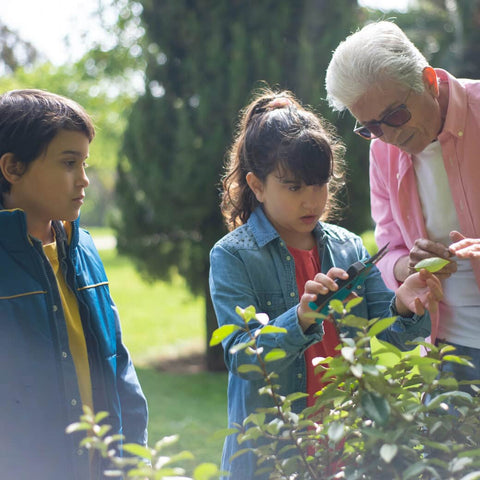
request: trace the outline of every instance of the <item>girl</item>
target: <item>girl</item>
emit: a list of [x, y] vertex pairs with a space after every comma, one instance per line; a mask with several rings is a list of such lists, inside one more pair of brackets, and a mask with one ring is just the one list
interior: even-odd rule
[[[268, 313], [270, 324], [285, 328], [288, 333], [258, 336], [258, 343], [265, 355], [271, 348], [282, 348], [288, 355], [274, 364], [281, 395], [297, 392], [309, 392], [308, 405], [313, 405], [313, 395], [321, 386], [312, 366], [311, 358], [337, 355], [335, 348], [339, 340], [332, 322], [319, 325], [306, 314], [310, 312], [309, 302], [316, 300], [317, 295], [336, 289], [335, 278], [347, 279], [346, 270], [353, 262], [367, 258], [368, 254], [359, 237], [340, 227], [322, 221], [335, 207], [334, 193], [342, 181], [341, 168], [342, 146], [334, 137], [326, 123], [300, 104], [290, 92], [275, 92], [264, 89], [244, 110], [236, 138], [231, 148], [224, 178], [221, 210], [230, 232], [212, 247], [210, 258], [210, 290], [219, 325], [236, 323], [243, 326], [243, 321], [235, 312], [235, 307], [255, 306], [257, 312]], [[387, 288], [375, 266], [364, 284], [356, 293], [365, 299], [352, 312], [364, 318], [399, 316], [397, 321], [380, 337], [405, 350], [413, 347], [404, 345], [406, 341], [428, 336], [430, 332], [430, 319], [426, 308], [435, 310], [442, 293], [439, 281], [426, 271], [413, 275], [394, 293]], [[265, 382], [259, 374], [238, 372], [239, 365], [255, 362], [255, 356], [246, 354], [244, 350], [231, 354], [230, 350], [234, 345], [247, 340], [245, 332], [237, 331], [223, 341], [226, 365], [229, 371], [228, 398], [229, 425], [239, 424], [256, 409], [270, 406], [268, 396], [257, 393]], [[225, 442], [221, 468], [230, 472], [229, 480], [242, 480], [254, 478], [256, 463], [253, 454], [241, 455], [230, 462], [230, 457], [238, 450], [249, 446], [246, 441], [239, 446], [235, 435], [229, 435]], [[298, 400], [295, 411], [302, 411], [307, 405], [307, 401]], [[253, 330], [262, 326], [251, 321], [249, 325]], [[352, 337], [355, 331], [347, 332]]]

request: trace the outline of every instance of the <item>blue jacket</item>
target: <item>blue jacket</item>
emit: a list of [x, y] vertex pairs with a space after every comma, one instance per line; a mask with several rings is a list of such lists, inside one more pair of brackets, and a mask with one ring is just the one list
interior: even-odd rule
[[[243, 321], [235, 312], [235, 306], [246, 307], [253, 304], [257, 312], [268, 313], [270, 324], [285, 328], [287, 334], [263, 335], [258, 338], [258, 345], [263, 347], [265, 353], [274, 348], [283, 349], [287, 355], [282, 359], [274, 362], [273, 367], [279, 376], [276, 381], [281, 387], [280, 394], [285, 395], [295, 392], [306, 392], [306, 367], [303, 352], [311, 345], [322, 339], [323, 331], [309, 335], [304, 334], [298, 323], [297, 308], [299, 301], [294, 261], [282, 240], [260, 207], [254, 211], [246, 224], [229, 233], [214, 245], [210, 254], [210, 291], [219, 326], [235, 323], [243, 327]], [[230, 428], [234, 423], [241, 424], [246, 417], [257, 409], [271, 406], [270, 399], [267, 395], [259, 395], [258, 389], [265, 385], [259, 373], [239, 373], [239, 365], [256, 363], [256, 356], [246, 354], [244, 350], [231, 354], [230, 349], [235, 345], [248, 339], [245, 333], [237, 331], [223, 341], [224, 357], [229, 372], [228, 389], [228, 418]], [[368, 255], [361, 238], [340, 227], [320, 222], [314, 230], [323, 273], [335, 266], [347, 270], [352, 263], [365, 259]], [[363, 286], [358, 288], [357, 294], [365, 299], [351, 312], [363, 318], [388, 317], [394, 315], [391, 304], [395, 294], [385, 286], [378, 269], [374, 267]], [[378, 337], [404, 350], [413, 348], [405, 345], [405, 341], [428, 336], [430, 332], [430, 319], [427, 312], [424, 316], [402, 317]], [[230, 480], [253, 479], [256, 460], [251, 454], [242, 455], [230, 463], [229, 459], [237, 450], [251, 446], [247, 441], [238, 446], [236, 435], [229, 435], [225, 441], [221, 468], [231, 473]], [[298, 412], [306, 408], [306, 399], [295, 401], [294, 411]], [[253, 330], [261, 325], [252, 321], [248, 326]], [[355, 335], [354, 329], [344, 329], [349, 336]]]
[[[94, 475], [90, 477], [88, 451], [78, 446], [83, 434], [66, 435], [65, 428], [70, 424], [79, 420], [82, 408], [75, 368], [69, 348], [67, 331], [56, 281], [54, 274], [39, 242], [27, 234], [25, 216], [22, 210], [0, 210], [0, 477], [20, 480], [81, 480], [102, 478], [100, 462], [94, 462]], [[88, 232], [78, 228], [78, 220], [72, 224], [72, 237], [69, 245], [64, 229], [59, 222], [54, 222], [60, 266], [68, 284], [77, 297], [86, 340], [91, 374], [94, 411], [106, 410], [111, 414], [104, 422], [113, 426], [111, 433], [123, 433], [127, 441], [145, 444], [147, 439], [147, 405], [128, 352], [122, 342], [118, 313], [109, 293], [108, 281], [98, 253]]]

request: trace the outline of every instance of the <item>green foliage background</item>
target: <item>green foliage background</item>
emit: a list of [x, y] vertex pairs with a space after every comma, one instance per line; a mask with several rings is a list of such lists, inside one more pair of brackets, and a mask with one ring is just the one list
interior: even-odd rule
[[[225, 233], [219, 210], [218, 183], [226, 150], [232, 139], [239, 109], [248, 101], [251, 91], [263, 81], [271, 85], [293, 90], [298, 97], [334, 123], [346, 144], [349, 179], [343, 199], [345, 206], [342, 224], [353, 231], [362, 232], [371, 228], [368, 188], [368, 143], [352, 134], [353, 120], [348, 113], [340, 115], [331, 113], [324, 100], [324, 73], [333, 49], [351, 31], [371, 20], [393, 18], [426, 55], [432, 65], [445, 67], [458, 76], [480, 77], [480, 29], [478, 23], [480, 8], [478, 1], [462, 0], [417, 0], [406, 13], [382, 12], [360, 8], [355, 0], [244, 1], [232, 0], [184, 0], [168, 1], [99, 0], [99, 16], [112, 7], [118, 15], [116, 23], [108, 27], [115, 44], [107, 48], [98, 44], [76, 63], [57, 67], [47, 63], [39, 63], [34, 54], [29, 55], [26, 64], [12, 57], [12, 50], [7, 48], [11, 32], [0, 31], [0, 45], [6, 72], [0, 79], [0, 90], [31, 87], [48, 89], [74, 98], [91, 113], [97, 126], [97, 136], [91, 147], [89, 176], [91, 181], [81, 221], [88, 226], [114, 223], [120, 250], [131, 257], [144, 277], [150, 280], [184, 278], [192, 295], [204, 299], [207, 338], [216, 325], [208, 294], [208, 252], [214, 242]], [[219, 349], [210, 360], [213, 368], [221, 366], [221, 353]]]

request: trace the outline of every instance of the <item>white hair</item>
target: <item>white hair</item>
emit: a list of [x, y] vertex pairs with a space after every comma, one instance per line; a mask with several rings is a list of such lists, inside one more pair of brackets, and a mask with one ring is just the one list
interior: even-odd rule
[[424, 68], [428, 66], [427, 60], [398, 26], [389, 21], [380, 21], [365, 26], [342, 41], [334, 52], [326, 73], [325, 81], [328, 101], [331, 108], [335, 110], [342, 111], [350, 107], [374, 84], [385, 79], [392, 79], [420, 93], [424, 88], [422, 73]]

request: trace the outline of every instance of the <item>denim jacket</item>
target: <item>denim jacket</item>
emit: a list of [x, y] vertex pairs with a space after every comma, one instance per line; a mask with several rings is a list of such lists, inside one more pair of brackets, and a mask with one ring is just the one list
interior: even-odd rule
[[[65, 434], [65, 427], [79, 420], [82, 408], [75, 367], [69, 348], [68, 335], [55, 276], [39, 241], [28, 235], [23, 210], [0, 210], [0, 477], [21, 480], [82, 480], [103, 478], [100, 462], [93, 462], [90, 470], [89, 452], [78, 445], [85, 433]], [[109, 293], [108, 282], [103, 266], [90, 235], [78, 227], [78, 220], [72, 224], [72, 236], [69, 244], [63, 228], [58, 222], [54, 222], [60, 266], [69, 286], [76, 295], [86, 341], [91, 375], [93, 402], [96, 411], [105, 410], [111, 415], [104, 421], [113, 427], [109, 434], [124, 434], [127, 442], [147, 443], [147, 405], [128, 352], [122, 341], [118, 313]]]
[[[306, 367], [303, 352], [313, 343], [321, 341], [324, 330], [305, 336], [298, 322], [297, 309], [299, 298], [296, 282], [294, 261], [282, 239], [266, 217], [262, 208], [258, 207], [252, 214], [247, 223], [229, 233], [215, 244], [210, 253], [210, 291], [219, 326], [230, 324], [243, 325], [243, 321], [235, 311], [236, 306], [243, 308], [253, 305], [257, 311], [268, 314], [270, 324], [285, 328], [287, 334], [266, 334], [258, 337], [258, 344], [265, 354], [273, 348], [284, 349], [286, 357], [272, 363], [272, 367], [278, 375], [276, 382], [280, 385], [280, 394], [284, 395], [295, 392], [306, 392]], [[246, 354], [244, 350], [231, 354], [230, 348], [249, 339], [243, 331], [236, 331], [223, 341], [224, 357], [229, 373], [228, 384], [228, 419], [230, 428], [236, 423], [241, 424], [246, 417], [260, 408], [272, 406], [268, 395], [259, 395], [258, 389], [265, 385], [263, 377], [257, 372], [242, 373], [237, 370], [240, 365], [256, 363], [256, 356]], [[347, 270], [352, 263], [365, 259], [368, 255], [361, 238], [340, 227], [325, 223], [319, 222], [313, 232], [316, 240], [321, 263], [321, 271], [326, 272], [334, 266]], [[365, 299], [351, 312], [364, 318], [388, 317], [396, 314], [393, 308], [394, 293], [385, 286], [378, 269], [374, 267], [363, 285], [358, 287], [357, 294]], [[397, 321], [378, 337], [406, 350], [414, 347], [404, 343], [419, 337], [424, 338], [430, 334], [430, 318], [427, 314], [408, 318], [398, 317]], [[230, 480], [254, 479], [255, 458], [249, 453], [229, 462], [229, 458], [238, 450], [251, 446], [247, 441], [238, 446], [236, 435], [229, 435], [225, 441], [221, 468], [231, 473]], [[294, 403], [293, 410], [298, 412], [306, 408], [306, 399], [301, 399]], [[253, 320], [249, 325], [252, 330], [262, 326]], [[344, 333], [354, 337], [354, 329], [345, 329]]]

